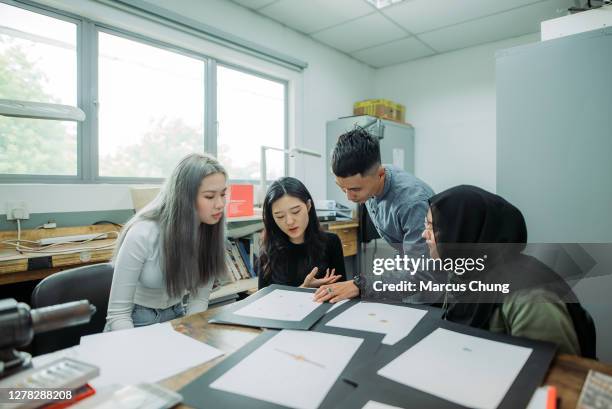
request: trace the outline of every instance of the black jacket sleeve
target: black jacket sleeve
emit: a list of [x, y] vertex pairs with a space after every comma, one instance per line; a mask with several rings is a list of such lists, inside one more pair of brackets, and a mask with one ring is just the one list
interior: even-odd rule
[[328, 235], [327, 245], [326, 248], [328, 261], [330, 268], [335, 269], [335, 274], [342, 277], [339, 281], [346, 281], [346, 271], [345, 267], [341, 241], [338, 236], [332, 233], [327, 233]]
[[264, 273], [262, 270], [260, 260], [261, 262], [261, 257], [258, 257], [254, 265], [254, 271], [258, 278], [258, 289], [261, 289], [268, 286], [270, 284], [269, 281], [264, 278]]

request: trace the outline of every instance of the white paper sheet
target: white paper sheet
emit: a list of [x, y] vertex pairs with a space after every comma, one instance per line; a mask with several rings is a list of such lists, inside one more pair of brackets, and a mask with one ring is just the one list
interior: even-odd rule
[[169, 323], [163, 323], [128, 330], [108, 332], [82, 337], [80, 345], [34, 358], [34, 367], [38, 366], [66, 356], [99, 366], [101, 375], [90, 382], [95, 389], [112, 384], [130, 385], [143, 382], [154, 383], [190, 368], [211, 360], [223, 354], [220, 350], [175, 331]]
[[410, 333], [419, 322], [426, 315], [427, 311], [408, 307], [376, 303], [372, 303], [360, 302], [340, 314], [325, 325], [329, 326], [380, 333], [386, 334], [382, 341], [386, 345], [393, 345]]
[[364, 409], [404, 409], [399, 407], [386, 404], [375, 401], [370, 400], [361, 408]]
[[[526, 409], [546, 409], [550, 407], [548, 404], [549, 396], [549, 392], [550, 386], [541, 386], [535, 391]], [[556, 407], [556, 403], [555, 401], [554, 407]]]
[[363, 341], [359, 338], [307, 331], [283, 330], [209, 385], [213, 388], [298, 409], [315, 409], [320, 405], [335, 382]]
[[395, 381], [467, 407], [482, 409], [492, 409], [497, 408], [532, 352], [531, 348], [502, 343], [438, 328], [418, 343], [378, 371], [379, 375]]
[[349, 299], [345, 299], [345, 300], [340, 301], [333, 304], [332, 307], [331, 306], [329, 310], [327, 310], [326, 314], [332, 311], [341, 305], [342, 305], [350, 300]]
[[313, 294], [309, 292], [292, 291], [276, 289], [259, 299], [241, 308], [233, 313], [237, 315], [265, 319], [270, 319], [286, 321], [301, 321], [321, 304], [313, 301]]

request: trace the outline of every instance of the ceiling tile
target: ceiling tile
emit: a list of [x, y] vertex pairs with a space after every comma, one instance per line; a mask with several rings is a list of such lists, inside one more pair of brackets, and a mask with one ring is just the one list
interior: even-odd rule
[[413, 0], [403, 2], [382, 10], [383, 13], [409, 31], [416, 34], [463, 22], [485, 16], [509, 10], [518, 7], [537, 2], [537, 0], [426, 0]]
[[541, 21], [561, 16], [558, 11], [564, 9], [573, 4], [573, 0], [548, 0], [484, 18], [417, 35], [423, 41], [438, 51], [444, 52], [531, 33], [539, 32]]
[[370, 65], [370, 66], [378, 68], [408, 61], [432, 55], [436, 53], [414, 37], [403, 39], [352, 53], [353, 57]]
[[231, 0], [234, 2], [242, 6], [256, 10], [265, 6], [269, 5], [278, 0]]
[[373, 12], [372, 7], [362, 1], [350, 0], [281, 0], [257, 11], [292, 28], [305, 33], [310, 33], [324, 29]]
[[315, 38], [320, 41], [345, 52], [351, 52], [405, 37], [406, 33], [377, 12], [328, 29], [318, 32], [312, 35]]

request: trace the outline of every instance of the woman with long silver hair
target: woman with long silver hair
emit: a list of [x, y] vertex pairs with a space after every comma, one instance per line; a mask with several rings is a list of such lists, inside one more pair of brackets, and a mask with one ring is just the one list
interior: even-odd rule
[[[107, 316], [106, 331], [124, 329], [157, 323], [206, 310], [214, 279], [225, 274], [226, 268], [224, 260], [224, 215], [227, 175], [222, 165], [213, 157], [202, 154], [190, 154], [181, 160], [165, 183], [157, 197], [127, 222], [122, 231], [113, 257], [114, 271]], [[183, 302], [187, 297], [186, 308]]]

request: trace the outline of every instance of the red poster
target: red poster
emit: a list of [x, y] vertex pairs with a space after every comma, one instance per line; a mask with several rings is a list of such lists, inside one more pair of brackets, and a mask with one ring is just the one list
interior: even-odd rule
[[253, 216], [254, 212], [254, 186], [251, 184], [231, 184], [229, 187], [229, 198], [227, 206], [227, 217]]

